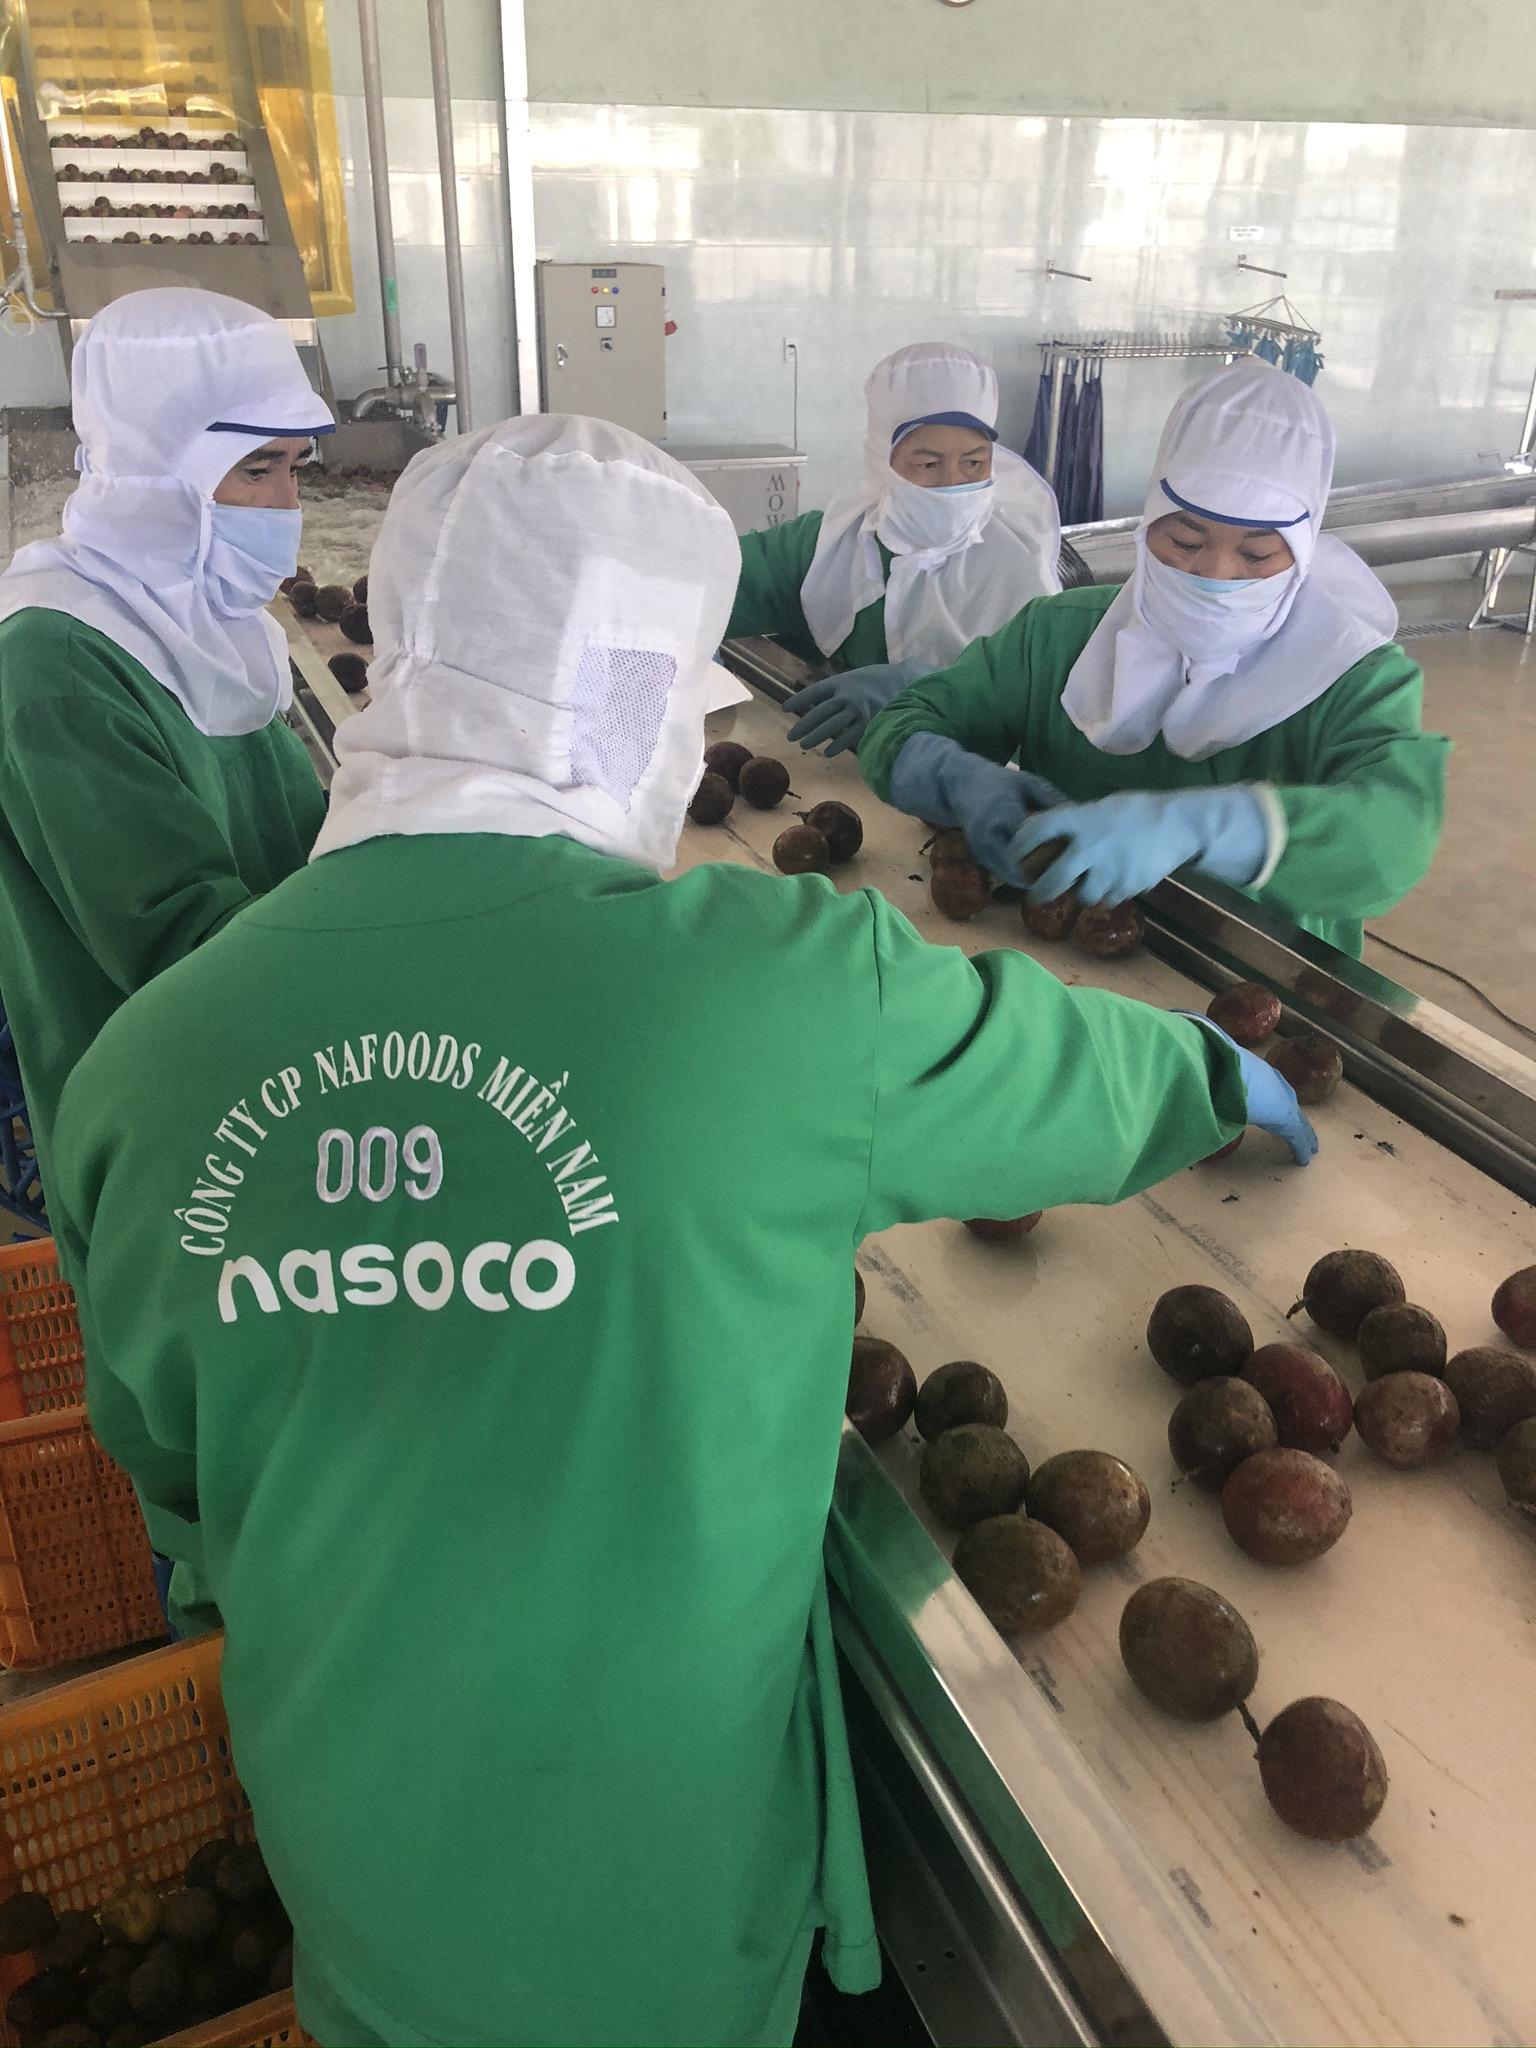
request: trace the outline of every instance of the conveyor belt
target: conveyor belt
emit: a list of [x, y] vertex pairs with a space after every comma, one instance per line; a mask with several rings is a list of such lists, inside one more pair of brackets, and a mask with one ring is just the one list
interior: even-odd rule
[[[1007, 1931], [1008, 1913], [979, 1886], [970, 1956], [990, 1987], [992, 2039], [1169, 2039], [1176, 2042], [1519, 2043], [1536, 2039], [1536, 1977], [1529, 1926], [1530, 1845], [1536, 1838], [1536, 1531], [1506, 1508], [1489, 1458], [1464, 1452], [1428, 1474], [1393, 1474], [1352, 1438], [1337, 1461], [1354, 1492], [1355, 1519], [1334, 1553], [1300, 1571], [1265, 1570], [1235, 1551], [1212, 1499], [1175, 1484], [1164, 1431], [1179, 1391], [1152, 1365], [1141, 1336], [1156, 1295], [1182, 1281], [1217, 1284], [1239, 1300], [1261, 1343], [1280, 1337], [1303, 1276], [1319, 1253], [1348, 1243], [1380, 1250], [1446, 1324], [1454, 1348], [1495, 1340], [1487, 1305], [1496, 1281], [1533, 1258], [1532, 1212], [1521, 1198], [1348, 1083], [1316, 1116], [1324, 1150], [1305, 1173], [1256, 1132], [1233, 1159], [1187, 1172], [1119, 1208], [1058, 1210], [1016, 1247], [987, 1247], [951, 1223], [899, 1229], [867, 1242], [858, 1259], [870, 1292], [864, 1327], [903, 1346], [921, 1376], [949, 1357], [980, 1357], [1006, 1381], [1016, 1436], [1033, 1460], [1080, 1445], [1117, 1451], [1142, 1473], [1154, 1495], [1150, 1533], [1129, 1561], [1089, 1572], [1078, 1612], [1017, 1656], [983, 1621], [923, 1533], [915, 1438], [900, 1438], [878, 1457], [847, 1438], [833, 1540], [848, 1601], [841, 1639], [876, 1674], [854, 1718], [885, 1688], [894, 1694], [1058, 1975], [1054, 1992]], [[1308, 1692], [1341, 1697], [1375, 1729], [1393, 1778], [1389, 1803], [1370, 1837], [1328, 1849], [1292, 1836], [1268, 1811], [1241, 1724], [1190, 1729], [1161, 1717], [1131, 1689], [1116, 1652], [1118, 1614], [1134, 1585], [1168, 1571], [1214, 1583], [1246, 1613], [1264, 1653], [1254, 1708], [1261, 1722]], [[929, 937], [970, 950], [1025, 941], [1016, 912], [996, 907], [966, 927], [944, 922], [928, 907], [918, 826], [876, 802], [847, 758], [829, 763], [785, 747], [782, 713], [758, 700], [738, 712], [734, 736], [791, 762], [801, 805], [841, 796], [865, 818], [866, 847], [838, 884], [880, 887]], [[886, 1901], [881, 1925], [915, 2000], [941, 2040], [976, 2040], [952, 1999], [967, 1953], [939, 1931], [927, 1948]], [[1172, 1007], [1203, 1006], [1207, 991], [1150, 950], [1110, 964], [1030, 942], [1050, 970]], [[739, 803], [723, 828], [687, 830], [680, 864], [728, 858], [763, 867], [791, 808], [761, 814]], [[1299, 1331], [1360, 1384], [1353, 1355], [1300, 1321]], [[874, 1827], [877, 1888], [891, 1830]], [[1033, 2010], [1007, 1987], [1030, 1984]], [[1517, 1095], [1530, 1066], [1509, 1069]]]

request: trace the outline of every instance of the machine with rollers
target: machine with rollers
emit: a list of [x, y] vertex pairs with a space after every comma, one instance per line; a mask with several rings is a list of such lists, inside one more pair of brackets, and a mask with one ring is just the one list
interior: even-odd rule
[[[123, 292], [159, 285], [197, 285], [247, 300], [286, 324], [318, 387], [325, 384], [315, 311], [346, 302], [345, 229], [326, 215], [319, 158], [326, 141], [295, 109], [296, 87], [312, 87], [313, 46], [300, 34], [261, 38], [264, 74], [259, 78], [242, 12], [220, 0], [161, 0], [145, 11], [34, 0], [9, 35], [7, 94], [0, 157], [17, 268], [7, 283], [29, 315], [56, 323], [66, 356], [85, 321]], [[285, 150], [297, 221], [278, 175], [273, 141]]]

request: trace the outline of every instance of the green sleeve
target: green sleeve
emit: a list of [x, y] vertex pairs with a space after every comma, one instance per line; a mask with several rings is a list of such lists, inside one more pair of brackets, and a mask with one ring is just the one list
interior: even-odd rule
[[[116, 985], [129, 994], [199, 945], [251, 899], [216, 820], [187, 786], [147, 721], [125, 700], [122, 709], [63, 694], [36, 698], [18, 707], [8, 722], [6, 755], [0, 765], [0, 802], [21, 852], [80, 943]], [[82, 635], [72, 641], [71, 659], [79, 669], [97, 668], [109, 696], [113, 672]]]
[[814, 555], [823, 515], [813, 510], [794, 519], [740, 536], [741, 574], [734, 605], [726, 630], [726, 638], [785, 633], [803, 641], [811, 638], [801, 605], [800, 591]]
[[1306, 749], [1306, 780], [1293, 782], [1278, 776], [1273, 786], [1285, 814], [1288, 836], [1283, 854], [1261, 892], [1264, 901], [1298, 918], [1366, 918], [1387, 912], [1423, 877], [1433, 857], [1443, 823], [1448, 738], [1421, 730], [1422, 674], [1401, 648], [1393, 647], [1374, 653], [1345, 674], [1317, 702], [1300, 738]]
[[936, 1217], [1015, 1216], [1072, 1202], [1113, 1203], [1196, 1163], [1236, 1137], [1246, 1123], [1246, 1098], [1236, 1052], [1194, 1022], [1104, 991], [1068, 987], [1021, 951], [1001, 950], [970, 958], [957, 949], [926, 944], [903, 916], [876, 895], [873, 900], [880, 1009], [875, 1064], [876, 1102], [863, 1233]]
[[906, 688], [871, 720], [859, 748], [859, 766], [867, 783], [882, 800], [889, 801], [891, 775], [906, 741], [921, 731], [947, 736], [971, 753], [1002, 764], [1014, 758], [1026, 729], [1032, 680], [1038, 666], [1038, 607], [1051, 600], [1034, 600], [997, 632], [971, 643], [950, 667], [934, 672]]

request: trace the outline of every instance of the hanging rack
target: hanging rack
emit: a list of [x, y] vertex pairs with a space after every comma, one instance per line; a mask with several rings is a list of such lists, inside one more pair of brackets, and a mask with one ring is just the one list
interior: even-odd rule
[[[1039, 343], [1045, 372], [1050, 372], [1058, 362], [1073, 360], [1109, 361], [1113, 360], [1214, 358], [1228, 361], [1234, 352], [1232, 343], [1219, 337], [1186, 333], [1125, 333], [1083, 337], [1054, 337]], [[1059, 447], [1064, 387], [1061, 378], [1053, 379], [1047, 437], [1045, 475], [1054, 488]]]
[[[1286, 294], [1282, 293], [1226, 316], [1226, 325], [1230, 336], [1234, 329], [1245, 329], [1271, 336], [1280, 341], [1303, 340], [1317, 344], [1321, 339], [1321, 333], [1307, 320]], [[1283, 309], [1283, 316], [1275, 309]]]

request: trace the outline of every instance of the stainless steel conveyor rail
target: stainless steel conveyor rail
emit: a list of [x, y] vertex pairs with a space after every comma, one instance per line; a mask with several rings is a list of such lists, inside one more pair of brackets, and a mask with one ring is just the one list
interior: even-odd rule
[[[1412, 1293], [1441, 1312], [1456, 1344], [1488, 1341], [1491, 1283], [1533, 1255], [1529, 1203], [1536, 1194], [1536, 1065], [1233, 893], [1168, 884], [1152, 893], [1144, 961], [1089, 963], [1065, 948], [1029, 947], [1053, 970], [1164, 1004], [1199, 1005], [1204, 991], [1251, 977], [1278, 990], [1290, 1019], [1325, 1029], [1344, 1049], [1346, 1083], [1318, 1117], [1325, 1153], [1305, 1176], [1270, 1160], [1252, 1135], [1231, 1168], [1197, 1168], [1113, 1211], [1065, 1209], [1013, 1251], [974, 1245], [956, 1225], [907, 1226], [866, 1242], [858, 1258], [871, 1295], [865, 1325], [907, 1349], [920, 1376], [945, 1356], [981, 1357], [1005, 1378], [1015, 1432], [1032, 1457], [1079, 1442], [1116, 1449], [1140, 1469], [1155, 1493], [1152, 1531], [1132, 1560], [1088, 1575], [1080, 1612], [1046, 1638], [1004, 1642], [947, 1568], [948, 1538], [921, 1506], [916, 1444], [901, 1436], [876, 1451], [845, 1430], [827, 1552], [878, 1925], [889, 1957], [936, 2043], [1183, 2043], [1504, 2041], [1532, 2038], [1536, 2000], [1519, 1913], [1511, 1911], [1536, 1814], [1536, 1773], [1519, 1768], [1536, 1670], [1518, 1621], [1529, 1605], [1530, 1542], [1509, 1514], [1487, 1460], [1465, 1453], [1435, 1475], [1390, 1475], [1357, 1446], [1346, 1464], [1357, 1520], [1338, 1554], [1304, 1574], [1266, 1573], [1232, 1549], [1212, 1503], [1165, 1486], [1168, 1389], [1138, 1346], [1149, 1302], [1176, 1279], [1205, 1279], [1232, 1292], [1263, 1341], [1279, 1333], [1305, 1265], [1330, 1244], [1371, 1243], [1403, 1260]], [[1235, 1726], [1226, 1737], [1165, 1722], [1130, 1696], [1114, 1647], [1114, 1618], [1129, 1586], [1164, 1570], [1218, 1584], [1247, 1614], [1262, 1643], [1260, 1720], [1304, 1690], [1330, 1691], [1361, 1710], [1387, 1748], [1395, 1787], [1381, 1828], [1353, 1849], [1319, 1851], [1268, 1823]], [[920, 829], [859, 792], [856, 765], [807, 757], [794, 763], [800, 802], [838, 794], [862, 810], [867, 846], [841, 886], [878, 885], [932, 937], [972, 950], [1020, 941], [1005, 912], [955, 926], [933, 916], [919, 872]], [[732, 736], [786, 757], [777, 705], [814, 672], [768, 641], [729, 644], [724, 663], [755, 690]], [[768, 863], [775, 817], [751, 812], [685, 844], [684, 857]]]
[[[1528, 1201], [1536, 1201], [1536, 1063], [1233, 890], [1211, 883], [1196, 887], [1170, 880], [1145, 898], [1150, 950], [1206, 987], [1217, 991], [1243, 979], [1265, 983], [1281, 997], [1290, 1025], [1303, 1022], [1325, 1031], [1339, 1043], [1352, 1082]], [[723, 663], [771, 703], [779, 704], [818, 673], [769, 639], [728, 642]]]

